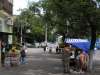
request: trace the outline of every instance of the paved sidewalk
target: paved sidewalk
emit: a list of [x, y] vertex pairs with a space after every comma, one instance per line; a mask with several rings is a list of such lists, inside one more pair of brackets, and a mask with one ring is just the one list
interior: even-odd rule
[[[28, 55], [27, 58], [27, 63], [25, 64], [20, 65], [16, 67], [6, 68], [4, 68], [0, 67], [0, 75], [100, 75], [100, 61], [98, 60], [99, 58], [100, 59], [100, 57], [97, 56], [98, 55], [95, 56], [96, 60], [94, 61], [96, 61], [94, 66], [95, 71], [91, 73], [80, 73], [74, 72], [70, 74], [64, 74], [63, 72], [62, 59], [60, 54], [51, 53], [53, 54], [44, 53], [42, 49], [29, 49]], [[97, 58], [98, 57], [98, 59]]]
[[[59, 55], [44, 53], [42, 50], [35, 49], [32, 50], [33, 52], [29, 52], [27, 58], [27, 63], [25, 64], [20, 65], [16, 67], [6, 68], [4, 68], [0, 67], [0, 75], [57, 75], [55, 74], [60, 75], [62, 75], [62, 71], [63, 69], [62, 65], [61, 56]], [[36, 50], [38, 50], [37, 52]], [[33, 51], [34, 50], [35, 50], [35, 51]]]

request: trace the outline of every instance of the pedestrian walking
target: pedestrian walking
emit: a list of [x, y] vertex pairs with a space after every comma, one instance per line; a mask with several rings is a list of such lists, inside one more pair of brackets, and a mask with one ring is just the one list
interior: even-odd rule
[[56, 53], [58, 53], [58, 51], [59, 47], [57, 45], [56, 49]]
[[25, 64], [26, 60], [26, 50], [25, 52], [26, 48], [26, 47], [24, 43], [23, 42], [22, 47], [20, 54], [20, 62], [23, 64]]
[[46, 51], [46, 46], [44, 46], [44, 54]]

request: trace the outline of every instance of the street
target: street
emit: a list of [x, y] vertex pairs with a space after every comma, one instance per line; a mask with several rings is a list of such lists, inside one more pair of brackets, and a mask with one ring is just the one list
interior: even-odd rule
[[[5, 68], [0, 67], [0, 75], [67, 75], [69, 74], [64, 74], [63, 71], [62, 59], [60, 54], [55, 54], [54, 52], [50, 54], [48, 52], [44, 53], [42, 48], [28, 48], [27, 51], [27, 61], [26, 59], [27, 63], [25, 64], [19, 64], [19, 65], [15, 67]], [[95, 67], [95, 72], [91, 73], [91, 75], [100, 75], [100, 66], [99, 62], [100, 58], [96, 58], [99, 56], [95, 55], [94, 60], [97, 61]], [[76, 73], [71, 73], [71, 75], [80, 75], [80, 73], [78, 73], [74, 72]], [[85, 73], [87, 74], [81, 74], [84, 75], [90, 75], [90, 73]], [[99, 55], [100, 51], [98, 51], [95, 53]], [[98, 62], [98, 64], [97, 63]]]

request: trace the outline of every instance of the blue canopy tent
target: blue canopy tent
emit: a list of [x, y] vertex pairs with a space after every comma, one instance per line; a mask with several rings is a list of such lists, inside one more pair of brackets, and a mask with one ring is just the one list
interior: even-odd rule
[[76, 47], [82, 49], [83, 51], [88, 52], [89, 51], [90, 43], [87, 39], [65, 39], [65, 43], [69, 43], [70, 44], [74, 47]]

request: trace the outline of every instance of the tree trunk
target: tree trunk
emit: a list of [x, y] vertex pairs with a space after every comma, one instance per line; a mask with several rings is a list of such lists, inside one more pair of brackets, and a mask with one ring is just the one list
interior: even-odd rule
[[63, 44], [65, 42], [65, 38], [66, 38], [65, 34], [63, 32], [63, 39], [62, 37]]
[[93, 25], [91, 25], [91, 41], [89, 53], [89, 62], [88, 69], [90, 72], [93, 71], [93, 56], [94, 50], [96, 39], [96, 27]]
[[89, 53], [89, 60], [88, 67], [88, 71], [91, 72], [93, 71], [93, 55], [94, 51], [92, 49]]

